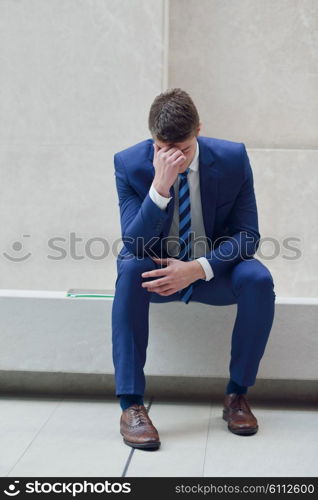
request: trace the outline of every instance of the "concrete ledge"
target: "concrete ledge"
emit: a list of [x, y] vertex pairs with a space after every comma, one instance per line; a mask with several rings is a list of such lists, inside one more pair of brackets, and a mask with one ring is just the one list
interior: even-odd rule
[[[111, 342], [111, 318], [112, 298], [66, 298], [66, 292], [41, 292], [31, 291], [28, 297], [24, 291], [1, 291], [0, 298], [0, 331], [1, 347], [0, 351], [1, 391], [29, 391], [36, 390], [70, 392], [87, 394], [94, 393], [114, 394], [114, 384]], [[236, 305], [217, 307], [193, 302], [189, 307], [182, 303], [175, 302], [163, 304], [150, 303], [150, 331], [145, 372], [147, 379], [147, 391], [166, 395], [200, 397], [222, 393], [229, 373], [231, 335], [236, 313]], [[318, 299], [291, 299], [277, 297], [275, 319], [266, 350], [261, 362], [256, 385], [249, 389], [259, 397], [296, 395], [318, 401], [318, 366], [317, 362], [318, 342], [317, 330], [318, 318]]]
[[[17, 395], [52, 396], [64, 396], [97, 397], [116, 400], [114, 378], [112, 374], [64, 373], [20, 371], [0, 371], [0, 396], [11, 394]], [[156, 376], [148, 375], [145, 397], [159, 399], [175, 401], [219, 401], [223, 396], [228, 379], [205, 377]], [[256, 384], [248, 390], [249, 400], [256, 402], [287, 405], [309, 405], [318, 408], [318, 382], [314, 380], [287, 380], [257, 379]]]

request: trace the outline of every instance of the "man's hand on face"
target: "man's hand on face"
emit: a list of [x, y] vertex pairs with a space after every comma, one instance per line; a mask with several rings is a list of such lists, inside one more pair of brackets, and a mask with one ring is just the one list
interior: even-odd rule
[[[142, 282], [142, 286], [150, 292], [154, 292], [164, 296], [170, 295], [186, 287], [198, 279], [205, 279], [205, 273], [200, 263], [195, 260], [189, 261], [183, 261], [179, 259], [171, 258], [158, 258], [150, 257], [157, 263], [165, 264], [167, 266], [162, 268], [148, 271], [142, 273], [141, 277], [157, 278], [150, 281]], [[159, 275], [164, 277], [158, 279]]]
[[155, 174], [153, 183], [155, 188], [161, 196], [170, 197], [169, 189], [174, 184], [179, 172], [179, 167], [184, 165], [186, 158], [179, 148], [166, 146], [159, 149], [158, 145], [154, 142], [154, 157], [153, 164], [155, 168]]

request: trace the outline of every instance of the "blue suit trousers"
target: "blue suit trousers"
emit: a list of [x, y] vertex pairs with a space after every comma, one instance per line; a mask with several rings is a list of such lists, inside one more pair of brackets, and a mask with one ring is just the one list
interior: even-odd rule
[[[189, 303], [183, 305], [190, 308], [193, 301], [216, 306], [224, 306], [237, 303], [237, 312], [231, 339], [231, 355], [229, 367], [229, 376], [240, 385], [250, 386], [254, 384], [261, 359], [263, 355], [272, 325], [274, 316], [275, 302], [274, 282], [271, 274], [267, 267], [257, 259], [253, 257], [235, 264], [225, 273], [208, 281], [200, 279], [193, 283], [193, 293]], [[130, 254], [125, 258], [117, 258], [117, 268], [118, 272], [112, 309], [112, 352], [115, 375], [116, 396], [123, 394], [137, 394], [144, 395], [146, 382], [144, 372], [148, 342], [149, 304], [176, 301], [180, 301], [178, 292], [167, 296], [162, 296], [155, 292], [150, 292], [140, 284], [155, 278], [144, 278], [140, 275], [146, 271], [161, 268], [160, 264], [155, 263], [150, 257], [138, 258]]]

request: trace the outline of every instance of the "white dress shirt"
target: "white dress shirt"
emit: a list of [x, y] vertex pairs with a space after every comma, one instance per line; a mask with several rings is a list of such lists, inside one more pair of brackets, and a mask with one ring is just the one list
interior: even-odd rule
[[[188, 181], [190, 196], [191, 224], [191, 232], [193, 232], [193, 237], [198, 241], [193, 241], [191, 259], [197, 259], [205, 271], [206, 281], [212, 279], [214, 275], [210, 263], [203, 255], [209, 252], [209, 248], [206, 237], [203, 221], [199, 177], [199, 144], [197, 140], [197, 145], [196, 152], [192, 161], [189, 166]], [[168, 255], [172, 257], [177, 257], [180, 247], [178, 243], [179, 235], [179, 202], [178, 198], [179, 174], [174, 184], [175, 197], [175, 201], [173, 217], [167, 241], [167, 247]], [[149, 195], [153, 202], [157, 204], [162, 209], [166, 208], [172, 197], [165, 197], [159, 194], [152, 183], [149, 191]]]

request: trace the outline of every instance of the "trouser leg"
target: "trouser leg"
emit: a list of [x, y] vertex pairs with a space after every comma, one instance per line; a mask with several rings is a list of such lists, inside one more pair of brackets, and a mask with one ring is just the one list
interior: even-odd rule
[[237, 296], [237, 313], [232, 335], [231, 348], [231, 359], [229, 367], [231, 378], [239, 384], [247, 386], [254, 385], [260, 362], [263, 356], [273, 322], [275, 309], [275, 301], [276, 295], [274, 291], [274, 284], [272, 276], [270, 272], [266, 266], [256, 259], [250, 259], [241, 262], [234, 268], [231, 276], [232, 280], [233, 289]]
[[161, 302], [171, 301], [172, 297], [166, 297], [150, 292], [146, 288], [142, 287], [141, 283], [150, 279], [141, 277], [141, 273], [160, 267], [150, 257], [140, 258], [129, 255], [128, 258], [117, 260], [118, 272], [112, 309], [112, 355], [115, 372], [116, 395], [123, 394], [137, 394], [144, 395], [145, 387], [144, 365], [145, 365], [149, 333], [149, 304], [151, 299]]
[[273, 279], [267, 267], [255, 258], [241, 261], [220, 277], [214, 278], [208, 282], [201, 280], [195, 283], [193, 294], [189, 304], [194, 301], [200, 302], [212, 305], [224, 305], [237, 304], [237, 312], [231, 339], [231, 355], [229, 367], [230, 376], [238, 385], [249, 386], [255, 383], [258, 368], [266, 346], [274, 318], [275, 296]]

